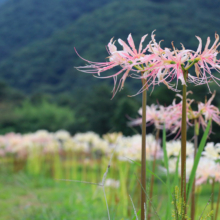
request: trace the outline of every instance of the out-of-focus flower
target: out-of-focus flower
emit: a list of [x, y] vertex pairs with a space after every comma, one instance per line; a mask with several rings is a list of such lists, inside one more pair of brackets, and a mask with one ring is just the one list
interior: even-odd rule
[[118, 132], [113, 132], [115, 133], [108, 133], [104, 135], [103, 134], [103, 139], [107, 141], [111, 144], [113, 144], [117, 143], [118, 138], [122, 136], [122, 133], [120, 132], [116, 133]]
[[199, 185], [206, 182], [208, 179], [216, 177], [215, 176], [216, 164], [213, 160], [203, 157], [200, 158], [200, 159], [196, 173], [196, 185]]
[[200, 102], [198, 105], [198, 114], [199, 122], [202, 126], [204, 129], [207, 125], [207, 121], [208, 122], [210, 118], [211, 119], [219, 125], [220, 125], [220, 112], [218, 108], [218, 107], [215, 106], [211, 104], [211, 103], [215, 96], [216, 93], [215, 90], [211, 98], [205, 103]]
[[[118, 156], [118, 159], [123, 160], [128, 160], [129, 162], [129, 159], [134, 160], [140, 160], [141, 158], [141, 149], [142, 139], [141, 135], [135, 135], [131, 137], [123, 137], [119, 138], [116, 147], [116, 152]], [[147, 135], [146, 138], [146, 156], [148, 160], [153, 160], [155, 156], [156, 158], [157, 159], [158, 159], [162, 157], [162, 151], [159, 144], [155, 139], [153, 135]]]
[[[162, 130], [164, 126], [166, 130], [170, 131], [172, 133], [180, 133], [181, 126], [182, 110], [182, 102], [181, 102], [177, 104], [176, 103], [174, 98], [172, 105], [165, 107], [161, 105], [156, 105], [146, 106], [146, 126], [148, 126], [154, 124], [154, 125], [157, 129]], [[132, 126], [141, 125], [142, 123], [142, 118], [137, 118], [139, 119], [132, 119], [129, 123], [128, 121], [128, 126]], [[142, 109], [141, 108], [138, 112], [141, 116], [142, 114]], [[187, 103], [187, 107], [189, 107], [190, 103]]]
[[209, 143], [207, 143], [205, 147], [205, 151], [202, 152], [202, 156], [203, 155], [209, 159], [215, 160], [220, 159], [220, 144], [213, 145], [215, 144], [212, 142]]
[[[176, 138], [180, 133], [181, 129], [182, 109], [182, 101], [177, 104], [175, 98], [170, 106], [165, 107], [161, 105], [156, 105], [146, 106], [146, 126], [153, 125], [158, 129], [163, 129], [164, 125], [167, 131], [171, 131], [171, 133], [177, 133]], [[198, 125], [202, 125], [203, 130], [207, 127], [208, 120], [211, 119], [215, 122], [220, 125], [220, 113], [219, 109], [215, 106], [210, 104], [214, 98], [215, 94], [215, 91], [211, 98], [206, 103], [198, 102], [198, 110], [193, 110], [191, 105], [195, 101], [187, 98], [186, 108], [187, 114], [187, 122], [188, 126], [193, 126], [193, 123], [189, 122], [192, 120], [198, 120]], [[136, 119], [132, 119], [128, 122], [128, 126], [136, 126], [142, 124], [142, 118], [138, 118]], [[142, 116], [142, 109], [139, 109], [138, 113]], [[182, 95], [176, 95], [182, 99]], [[190, 90], [187, 94], [193, 93]]]
[[11, 153], [17, 157], [20, 158], [26, 158], [28, 153], [28, 148], [29, 148], [31, 144], [30, 140], [26, 139], [25, 136], [20, 135], [22, 134], [9, 133], [5, 135], [5, 153]]
[[64, 141], [70, 138], [71, 138], [71, 136], [69, 132], [65, 130], [60, 130], [56, 132], [55, 131], [54, 136], [56, 139]]
[[[89, 152], [91, 148], [89, 143], [87, 142], [80, 142], [73, 139], [73, 143], [75, 144], [72, 145], [72, 141], [71, 143], [70, 141], [69, 144], [71, 144], [71, 145], [67, 145], [65, 145], [70, 147], [68, 148], [74, 150], [72, 151], [81, 152], [85, 152], [85, 153]], [[71, 148], [72, 147], [74, 148]]]
[[[176, 169], [177, 162], [177, 158], [175, 157], [171, 158], [169, 158], [168, 164], [169, 168], [169, 172], [171, 173], [175, 173]], [[163, 167], [164, 172], [166, 172], [168, 171], [164, 168]]]
[[110, 153], [110, 149], [111, 150], [109, 146], [109, 143], [107, 141], [100, 138], [101, 139], [97, 140], [94, 142], [93, 143], [92, 151], [99, 151], [106, 154]]
[[[181, 159], [179, 159], [178, 168], [177, 165], [177, 157], [172, 157], [170, 158], [169, 159], [168, 163], [169, 169], [169, 173], [175, 173], [177, 168], [178, 174], [180, 177], [181, 175]], [[188, 182], [191, 173], [194, 162], [194, 161], [193, 157], [188, 157], [186, 160], [186, 179]], [[160, 167], [161, 170], [166, 173], [167, 171], [164, 167]]]
[[[76, 145], [78, 150], [79, 148], [80, 143], [81, 145], [84, 144], [84, 148], [81, 148], [87, 151], [100, 151], [100, 152], [108, 154], [110, 152], [111, 148], [110, 149], [109, 144], [107, 141], [100, 138], [99, 135], [98, 135], [93, 132], [88, 132], [84, 133], [79, 133], [74, 136], [73, 139]], [[88, 150], [87, 148], [88, 146]]]
[[[181, 151], [181, 141], [179, 140], [174, 140], [166, 143], [167, 156], [169, 157], [173, 156], [178, 157]], [[193, 143], [189, 142], [187, 142], [186, 145], [186, 155], [188, 156], [192, 156], [194, 152], [194, 147]]]
[[53, 136], [54, 135], [45, 130], [39, 130], [33, 134], [32, 137], [33, 144], [42, 146], [42, 147], [46, 146], [52, 142], [54, 140]]
[[106, 187], [119, 188], [120, 184], [120, 182], [121, 181], [112, 179], [108, 179], [105, 181], [105, 185]]
[[214, 179], [215, 181], [220, 183], [220, 164], [218, 163], [216, 163], [216, 165], [214, 173]]
[[82, 142], [87, 142], [88, 144], [92, 144], [96, 141], [100, 139], [99, 135], [93, 132], [89, 131], [90, 132], [82, 133], [78, 133], [73, 137], [75, 141]]

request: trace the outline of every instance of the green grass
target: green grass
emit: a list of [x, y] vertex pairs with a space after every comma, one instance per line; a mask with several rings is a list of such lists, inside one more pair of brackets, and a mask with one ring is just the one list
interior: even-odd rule
[[[90, 219], [98, 220], [107, 219], [107, 214], [105, 204], [103, 201], [103, 195], [101, 189], [97, 188], [93, 191], [94, 187], [78, 183], [70, 183], [58, 181], [41, 177], [28, 177], [23, 174], [16, 174], [18, 175], [9, 176], [3, 175], [1, 176], [0, 195], [0, 205], [1, 209], [0, 214], [0, 219], [9, 220], [13, 219], [16, 220], [55, 220]], [[114, 216], [114, 210], [110, 209], [112, 216]]]
[[[87, 185], [79, 183], [56, 181], [49, 178], [28, 176], [22, 173], [10, 175], [1, 174], [0, 179], [0, 219], [9, 220], [85, 220], [89, 219], [94, 220], [107, 220], [107, 215], [106, 208], [104, 199], [102, 189], [95, 186]], [[129, 200], [129, 218], [123, 218], [123, 210], [120, 209], [120, 200], [118, 206], [114, 203], [110, 204], [110, 212], [112, 220], [116, 219], [120, 220], [130, 219], [134, 216], [131, 203]], [[201, 213], [210, 197], [210, 185], [205, 185], [202, 190], [198, 200], [199, 206], [197, 213]], [[162, 184], [156, 184], [154, 200], [158, 202], [159, 194], [164, 191]], [[160, 216], [165, 208], [163, 205], [166, 198], [164, 195], [162, 202], [154, 203], [155, 207], [160, 210], [159, 212]], [[114, 201], [114, 195], [117, 195], [117, 190], [106, 188], [107, 196], [112, 196]], [[210, 206], [208, 206], [206, 211], [210, 210]]]

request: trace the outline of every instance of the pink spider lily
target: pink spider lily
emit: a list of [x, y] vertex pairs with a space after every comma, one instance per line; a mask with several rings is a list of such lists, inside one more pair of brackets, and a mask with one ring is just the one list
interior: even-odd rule
[[[165, 69], [164, 66], [164, 62], [165, 64], [163, 57], [166, 51], [162, 49], [160, 45], [161, 42], [157, 43], [155, 39], [154, 30], [151, 35], [152, 40], [151, 41], [148, 46], [147, 51], [151, 54], [143, 56], [142, 61], [144, 62], [144, 66], [141, 66], [144, 68], [144, 72], [145, 72], [143, 76], [141, 76], [133, 74], [133, 78], [137, 78], [142, 79], [142, 78], [146, 79], [146, 82], [141, 89], [137, 94], [141, 93], [142, 92], [151, 85], [155, 85], [160, 83], [161, 82], [165, 84], [169, 89], [172, 89], [173, 85], [172, 85], [167, 81], [166, 81], [168, 77], [169, 77], [168, 72], [169, 69]], [[168, 61], [165, 65], [169, 64], [173, 60]]]
[[[127, 37], [128, 44], [119, 38], [118, 42], [123, 48], [122, 50], [118, 50], [112, 38], [108, 44], [107, 49], [109, 56], [109, 61], [103, 62], [94, 62], [86, 60], [80, 57], [90, 65], [77, 67], [78, 70], [88, 73], [97, 74], [99, 78], [113, 78], [114, 82], [113, 97], [118, 90], [123, 88], [125, 81], [128, 76], [138, 79], [145, 79], [143, 81], [142, 88], [136, 93], [138, 94], [152, 86], [153, 89], [155, 85], [163, 83], [170, 89], [177, 91], [178, 81], [180, 81], [184, 85], [188, 82], [197, 85], [208, 83], [211, 78], [215, 81], [220, 79], [211, 74], [211, 70], [214, 69], [220, 73], [220, 61], [216, 58], [218, 53], [217, 49], [219, 45], [219, 35], [215, 35], [216, 39], [210, 50], [209, 48], [210, 40], [209, 36], [204, 50], [202, 53], [202, 43], [201, 38], [197, 37], [199, 44], [197, 51], [186, 49], [183, 45], [181, 50], [176, 49], [172, 42], [172, 49], [167, 48], [163, 49], [156, 41], [154, 31], [151, 35], [151, 40], [143, 50], [142, 45], [147, 35], [144, 35], [141, 39], [138, 51], [136, 48], [131, 34]], [[122, 69], [113, 75], [100, 77], [101, 72], [102, 73], [119, 65]], [[193, 65], [195, 66], [196, 76], [191, 75], [188, 71]], [[117, 87], [117, 78], [122, 74]], [[186, 81], [183, 74], [187, 74]], [[172, 83], [175, 78], [177, 83]]]
[[[196, 52], [192, 55], [191, 60], [191, 62], [195, 62], [195, 71], [198, 77], [201, 77], [203, 81], [205, 81], [208, 85], [208, 79], [210, 78], [212, 79], [219, 85], [216, 81], [216, 80], [220, 80], [220, 79], [211, 74], [211, 69], [215, 69], [216, 71], [220, 72], [219, 60], [217, 60], [217, 55], [218, 53], [217, 48], [219, 47], [220, 43], [218, 43], [219, 39], [219, 35], [217, 34], [215, 34], [215, 41], [211, 48], [210, 49], [208, 48], [210, 43], [210, 37], [207, 38], [207, 41], [203, 53], [202, 50], [202, 41], [200, 37], [196, 36], [196, 37], [199, 41], [199, 45]], [[209, 76], [207, 78], [206, 74], [206, 72]]]
[[[153, 85], [153, 86], [158, 84], [163, 83], [170, 89], [177, 91], [178, 80], [180, 80], [183, 85], [186, 84], [183, 71], [184, 69], [189, 67], [189, 61], [192, 55], [193, 51], [191, 50], [186, 50], [182, 44], [182, 50], [177, 50], [172, 43], [173, 51], [168, 48], [162, 49], [160, 45], [156, 43], [154, 31], [151, 36], [152, 39], [149, 45], [148, 51], [152, 54], [148, 55], [148, 59], [145, 63], [145, 70], [147, 74], [139, 78], [147, 78], [147, 85]], [[204, 83], [202, 80], [189, 74], [187, 75], [187, 81], [194, 84], [199, 85]], [[172, 80], [176, 78], [177, 81], [176, 88], [173, 88], [175, 85], [171, 84]], [[143, 89], [139, 91], [140, 93]]]
[[[204, 131], [207, 126], [208, 122], [211, 119], [219, 125], [220, 125], [220, 113], [219, 109], [215, 106], [211, 104], [215, 96], [216, 93], [215, 90], [211, 98], [205, 103], [199, 102], [198, 105], [198, 110], [196, 111], [191, 108], [191, 105], [194, 100], [187, 99], [187, 122], [189, 126], [193, 126], [190, 122], [190, 120], [198, 119], [199, 126], [199, 128], [201, 124]], [[190, 90], [187, 94], [187, 96], [190, 92], [192, 95], [192, 92]], [[182, 98], [182, 96], [178, 94], [179, 97]], [[182, 105], [181, 103], [181, 107], [182, 109]], [[210, 128], [210, 132], [211, 134], [211, 130]]]
[[[176, 99], [174, 99], [172, 105], [166, 107], [158, 105], [154, 105], [148, 106], [146, 108], [146, 126], [149, 126], [153, 124], [158, 129], [163, 129], [164, 123], [165, 125], [166, 130], [170, 130], [172, 134], [177, 132], [177, 138], [180, 133], [181, 129], [182, 107], [182, 101], [177, 104], [176, 103]], [[211, 119], [220, 125], [220, 113], [219, 109], [215, 106], [210, 104], [214, 98], [215, 94], [215, 91], [214, 93], [210, 99], [205, 104], [200, 102], [199, 104], [198, 102], [198, 109], [199, 110], [195, 111], [191, 108], [191, 104], [195, 101], [187, 98], [187, 122], [188, 126], [193, 126], [193, 125], [190, 121], [198, 118], [199, 126], [201, 123], [203, 130], [207, 127], [208, 120]], [[142, 118], [136, 118], [138, 119], [133, 119], [127, 124], [130, 126], [136, 126], [141, 124], [142, 122]], [[141, 108], [138, 113], [142, 116], [142, 113]], [[182, 99], [181, 95], [178, 94], [176, 95]], [[193, 92], [189, 91], [187, 95]]]
[[[149, 126], [153, 124], [154, 123], [157, 125], [155, 126], [159, 126], [159, 124], [154, 122], [159, 122], [158, 115], [158, 108], [159, 106], [153, 104], [150, 106], [146, 106], [146, 122], [147, 126]], [[128, 123], [129, 126], [132, 126], [141, 125], [142, 121], [142, 118], [137, 118], [139, 119], [135, 119]], [[141, 116], [142, 114], [142, 108], [140, 108], [138, 112]]]
[[[123, 50], [117, 50], [117, 46], [116, 48], [115, 43], [112, 38], [108, 45], [107, 49], [109, 53], [109, 62], [94, 62], [86, 60], [81, 57], [84, 61], [86, 61], [90, 65], [77, 67], [77, 69], [83, 72], [95, 74], [98, 74], [98, 78], [112, 78], [114, 79], [114, 83], [113, 96], [115, 95], [119, 88], [122, 89], [124, 85], [125, 81], [128, 76], [130, 71], [134, 71], [136, 72], [140, 70], [142, 70], [141, 69], [140, 65], [143, 64], [143, 60], [144, 54], [148, 48], [148, 44], [144, 49], [142, 45], [147, 35], [144, 35], [141, 39], [139, 46], [139, 50], [137, 51], [132, 37], [130, 33], [127, 40], [128, 40], [129, 45], [127, 45], [124, 41], [120, 39], [118, 40], [119, 44], [123, 47]], [[102, 73], [115, 67], [121, 65], [122, 69], [116, 73], [112, 75], [103, 77], [99, 77], [101, 72]], [[119, 84], [117, 88], [116, 89], [117, 78], [119, 75], [123, 73], [124, 71], [124, 73], [119, 82]], [[77, 52], [76, 53], [79, 55]]]
[[216, 92], [214, 91], [213, 95], [211, 97], [206, 103], [201, 103], [203, 102], [198, 103], [198, 109], [197, 116], [199, 120], [199, 123], [202, 125], [203, 129], [207, 126], [208, 121], [211, 119], [219, 125], [220, 125], [220, 113], [219, 109], [215, 106], [211, 104], [211, 103], [215, 96]]
[[[181, 125], [181, 103], [177, 104], [176, 104], [174, 100], [173, 105], [166, 107], [165, 107], [161, 105], [156, 105], [146, 106], [146, 126], [149, 126], [153, 124], [156, 128], [157, 129], [162, 130], [165, 124], [165, 128], [173, 133], [177, 132], [179, 136]], [[142, 117], [137, 119], [132, 119], [128, 124], [128, 126], [134, 126], [141, 125], [142, 121]], [[142, 115], [142, 113], [141, 109], [137, 112], [141, 115]]]

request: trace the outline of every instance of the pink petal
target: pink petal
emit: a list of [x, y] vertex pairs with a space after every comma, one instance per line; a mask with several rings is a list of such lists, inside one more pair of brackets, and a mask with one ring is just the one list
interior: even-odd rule
[[128, 39], [127, 39], [129, 44], [134, 52], [136, 54], [137, 54], [137, 50], [136, 50], [134, 42], [132, 37], [131, 34], [129, 34]]

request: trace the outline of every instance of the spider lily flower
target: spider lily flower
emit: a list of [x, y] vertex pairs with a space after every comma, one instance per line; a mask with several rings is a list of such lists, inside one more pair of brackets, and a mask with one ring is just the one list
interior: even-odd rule
[[[178, 175], [181, 176], [181, 164], [179, 160], [178, 167], [177, 166], [177, 160], [178, 158], [174, 156], [175, 157], [170, 157], [168, 161], [169, 171], [171, 173], [175, 173], [176, 171], [176, 167], [178, 170]], [[186, 162], [186, 178], [187, 182], [188, 182], [192, 169], [194, 161], [193, 157], [187, 157]], [[167, 172], [167, 170], [163, 167], [159, 167], [162, 171]]]
[[112, 179], [108, 178], [110, 179], [106, 179], [105, 185], [106, 187], [119, 188], [120, 184], [120, 182], [121, 181]]
[[220, 183], [220, 164], [218, 163], [216, 163], [216, 168], [214, 174], [214, 179], [215, 181]]
[[[150, 125], [154, 123], [158, 118], [158, 106], [153, 104], [150, 106], [146, 106], [146, 121], [147, 125]], [[128, 126], [136, 126], [141, 124], [142, 122], [142, 118], [137, 118], [139, 119], [135, 119], [129, 122], [128, 121]], [[139, 115], [142, 115], [142, 109], [141, 107], [138, 111]]]
[[[171, 105], [166, 107], [165, 107], [161, 105], [156, 105], [146, 106], [146, 126], [149, 126], [153, 124], [158, 129], [162, 130], [164, 126], [166, 130], [170, 131], [172, 133], [177, 133], [177, 134], [176, 138], [180, 133], [181, 129], [182, 107], [182, 100], [180, 103], [176, 104], [176, 99], [174, 99]], [[128, 122], [128, 126], [134, 126], [141, 125], [142, 121], [142, 118], [136, 118], [138, 119], [133, 119], [132, 118], [130, 122]], [[190, 105], [193, 101], [194, 100], [187, 99], [187, 113], [189, 116], [191, 109]], [[142, 109], [141, 108], [138, 112], [141, 116], [142, 114]], [[187, 118], [187, 124], [191, 126], [190, 121], [189, 123], [189, 118]], [[177, 95], [177, 96], [182, 97], [181, 95]]]
[[[143, 69], [139, 66], [144, 63], [143, 62], [144, 53], [145, 53], [148, 47], [148, 45], [143, 49], [142, 45], [147, 35], [145, 35], [142, 37], [140, 42], [138, 52], [135, 46], [132, 36], [130, 33], [127, 40], [129, 45], [128, 46], [123, 40], [119, 39], [118, 42], [123, 48], [123, 50], [117, 50], [117, 46], [116, 48], [115, 43], [112, 38], [108, 44], [108, 48], [107, 49], [109, 53], [109, 62], [94, 62], [86, 60], [85, 59], [81, 57], [84, 61], [85, 61], [90, 65], [77, 67], [77, 69], [83, 72], [95, 74], [99, 75], [95, 77], [102, 78], [112, 78], [114, 79], [114, 83], [113, 96], [115, 95], [119, 88], [122, 89], [124, 85], [125, 81], [128, 76], [130, 71], [133, 71], [138, 72]], [[115, 67], [119, 65], [122, 69], [116, 73], [112, 75], [103, 77], [100, 77], [101, 72], [102, 73]], [[117, 87], [116, 89], [116, 85], [118, 76], [122, 74], [123, 72], [123, 76], [121, 78]], [[75, 52], [79, 55], [77, 51]]]
[[[145, 71], [150, 71], [149, 75], [148, 73], [146, 77], [147, 79], [148, 77], [148, 84], [156, 85], [161, 83], [162, 82], [170, 89], [177, 91], [178, 80], [180, 80], [182, 84], [186, 84], [184, 77], [184, 71], [186, 70], [187, 64], [191, 57], [193, 52], [192, 50], [186, 50], [184, 46], [182, 44], [182, 50], [177, 50], [174, 46], [172, 41], [172, 44], [173, 50], [172, 50], [168, 48], [162, 49], [159, 42], [159, 44], [157, 44], [155, 38], [155, 34], [154, 36], [153, 32], [151, 36], [152, 40], [149, 44], [149, 49], [147, 50], [155, 56], [152, 58], [152, 62], [148, 68], [148, 64]], [[202, 80], [189, 74], [188, 73], [187, 80], [188, 82], [196, 84], [202, 84]], [[172, 87], [176, 86], [169, 83], [175, 78], [177, 79], [176, 88], [172, 88]]]
[[[219, 39], [219, 35], [215, 34], [216, 39], [214, 43], [211, 48], [208, 48], [210, 43], [210, 38], [208, 37], [206, 45], [204, 50], [202, 53], [202, 42], [201, 38], [197, 37], [199, 44], [198, 48], [196, 52], [192, 50], [187, 49], [182, 45], [182, 50], [177, 50], [172, 43], [173, 50], [168, 48], [162, 49], [159, 44], [156, 43], [153, 33], [151, 34], [152, 41], [150, 42], [148, 51], [156, 56], [154, 58], [154, 63], [149, 69], [147, 66], [146, 70], [151, 70], [151, 74], [147, 76], [149, 80], [148, 83], [150, 82], [154, 85], [158, 84], [162, 82], [170, 89], [177, 91], [178, 80], [180, 80], [183, 85], [186, 84], [184, 77], [184, 72], [189, 70], [194, 64], [195, 70], [197, 76], [193, 76], [188, 73], [187, 76], [187, 81], [196, 85], [207, 84], [212, 79], [219, 85], [216, 81], [220, 79], [214, 76], [211, 72], [212, 68], [220, 73], [220, 62], [217, 58], [218, 53], [217, 48], [219, 47], [220, 43], [218, 43]], [[174, 87], [171, 83], [173, 79], [177, 79], [176, 88], [171, 88]]]
[[[158, 105], [152, 105], [150, 106], [146, 106], [146, 126], [149, 126], [153, 124], [157, 129], [162, 130], [164, 125], [165, 125], [165, 128], [173, 133], [180, 129], [181, 125], [181, 111], [179, 111], [179, 105], [174, 106], [177, 108], [166, 107]], [[141, 125], [142, 121], [142, 118], [138, 118], [136, 119], [132, 119], [130, 120], [132, 121], [128, 122], [128, 126], [134, 126]], [[142, 111], [141, 109], [138, 111], [140, 115], [142, 115]]]
[[198, 105], [199, 124], [201, 122], [203, 129], [207, 126], [208, 120], [212, 119], [212, 121], [216, 122], [219, 126], [220, 124], [220, 113], [219, 109], [215, 106], [211, 104], [211, 103], [215, 96], [216, 92], [214, 90], [214, 92], [210, 99], [205, 103], [200, 102]]
[[[181, 141], [179, 140], [173, 140], [166, 143], [167, 154], [168, 158], [172, 156], [178, 157], [181, 152]], [[186, 147], [186, 155], [188, 156], [192, 156], [194, 152], [194, 147], [193, 143], [189, 142], [187, 142]]]
[[[220, 113], [219, 109], [215, 106], [211, 104], [211, 103], [215, 96], [216, 92], [214, 90], [214, 92], [210, 99], [205, 103], [199, 102], [198, 105], [198, 110], [196, 111], [194, 111], [191, 107], [192, 102], [194, 102], [194, 100], [187, 99], [187, 121], [188, 125], [192, 126], [192, 123], [191, 125], [190, 120], [193, 120], [198, 119], [198, 122], [199, 128], [201, 124], [204, 131], [207, 126], [208, 122], [211, 119], [219, 125], [220, 125]], [[192, 95], [192, 92], [190, 90], [187, 94], [187, 96], [190, 92]], [[179, 97], [182, 98], [182, 96], [178, 94]], [[210, 132], [211, 134], [211, 130], [210, 128]]]
[[215, 145], [214, 144], [213, 142], [209, 142], [211, 143], [207, 143], [207, 145], [205, 147], [205, 151], [202, 152], [202, 156], [203, 155], [207, 158], [214, 160], [216, 160], [220, 159], [220, 145], [219, 143]]
[[[131, 34], [127, 37], [128, 44], [119, 38], [118, 43], [122, 46], [122, 50], [118, 50], [112, 38], [108, 44], [107, 49], [109, 56], [109, 61], [103, 62], [93, 62], [80, 57], [89, 64], [88, 65], [77, 67], [77, 69], [83, 72], [94, 74], [95, 77], [102, 78], [113, 78], [114, 81], [113, 96], [117, 93], [118, 90], [123, 88], [125, 82], [127, 77], [130, 76], [137, 79], [145, 79], [141, 89], [136, 93], [138, 94], [149, 88], [149, 86], [155, 87], [153, 86], [163, 83], [171, 90], [178, 91], [177, 88], [179, 80], [183, 86], [188, 82], [197, 85], [208, 83], [211, 78], [215, 81], [220, 79], [211, 74], [211, 70], [213, 69], [220, 72], [220, 60], [217, 60], [217, 56], [218, 52], [217, 49], [219, 45], [219, 35], [215, 35], [216, 39], [211, 48], [209, 48], [210, 40], [209, 36], [204, 50], [202, 53], [202, 43], [201, 38], [197, 37], [199, 44], [197, 51], [186, 49], [183, 45], [181, 50], [176, 49], [172, 42], [172, 49], [166, 48], [164, 49], [160, 46], [161, 40], [158, 44], [155, 39], [155, 35], [153, 31], [151, 35], [151, 40], [144, 49], [142, 45], [147, 35], [144, 35], [141, 39], [138, 51], [136, 48]], [[121, 66], [121, 70], [112, 75], [106, 76], [100, 76], [100, 74], [117, 66]], [[195, 66], [196, 76], [191, 75], [188, 71], [193, 65]], [[122, 75], [119, 82], [117, 86], [117, 78]], [[171, 83], [175, 78], [178, 83]], [[185, 78], [184, 74], [188, 74]]]
[[200, 159], [196, 173], [196, 185], [201, 185], [203, 183], [207, 182], [207, 180], [213, 179], [215, 176], [216, 167], [216, 163], [212, 160], [204, 157], [201, 157]]
[[161, 63], [164, 69], [167, 70], [171, 69], [171, 71], [167, 71], [167, 75], [171, 77], [171, 79], [176, 78], [177, 78], [177, 84], [179, 79], [180, 80], [182, 84], [186, 84], [183, 73], [182, 66], [189, 58], [190, 55], [189, 50], [179, 50], [181, 51], [176, 50], [174, 46], [174, 51], [172, 52], [167, 48], [165, 49], [165, 53], [161, 56], [162, 62], [163, 63]]
[[[141, 146], [142, 140], [141, 135], [133, 135], [135, 136], [128, 137], [124, 137], [124, 136], [118, 139], [116, 146], [116, 151], [119, 160], [124, 160], [129, 161], [129, 159], [134, 160], [141, 160]], [[155, 159], [159, 159], [162, 158], [163, 154], [162, 150], [158, 141], [156, 141], [153, 135], [149, 134], [150, 135], [146, 135], [146, 154], [147, 160], [153, 160], [155, 156], [157, 158]]]
[[[195, 63], [195, 70], [198, 77], [201, 77], [208, 85], [208, 79], [210, 78], [212, 79], [219, 85], [216, 81], [216, 80], [220, 80], [220, 79], [211, 74], [211, 69], [215, 69], [216, 71], [220, 72], [219, 60], [217, 60], [217, 55], [218, 53], [217, 48], [219, 47], [220, 43], [218, 42], [219, 40], [219, 35], [217, 34], [215, 34], [215, 41], [211, 48], [210, 49], [208, 48], [210, 44], [210, 37], [207, 38], [207, 41], [203, 53], [202, 50], [202, 41], [200, 37], [196, 36], [199, 42], [199, 45], [196, 52], [195, 52], [193, 56], [192, 54], [191, 61]], [[206, 74], [210, 75], [207, 78]]]

